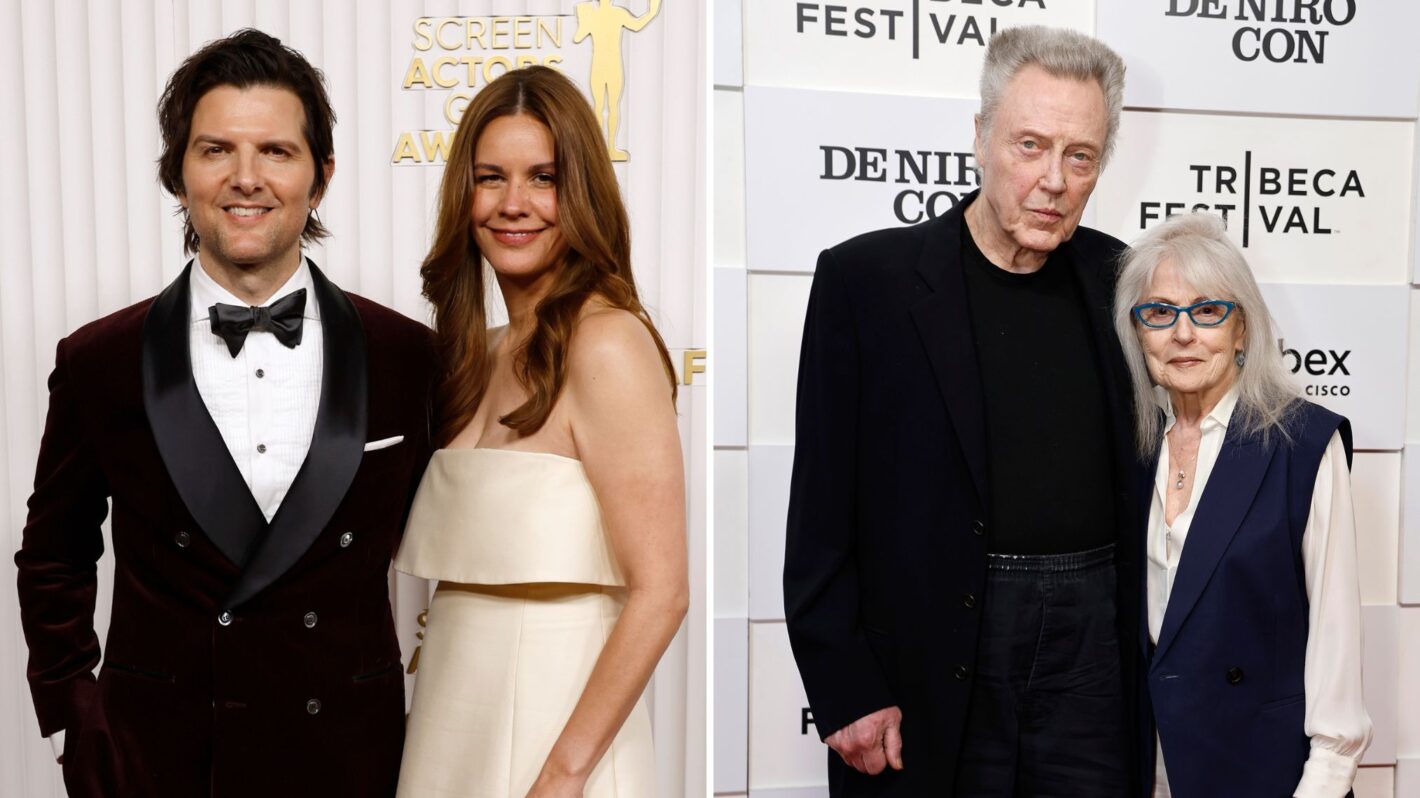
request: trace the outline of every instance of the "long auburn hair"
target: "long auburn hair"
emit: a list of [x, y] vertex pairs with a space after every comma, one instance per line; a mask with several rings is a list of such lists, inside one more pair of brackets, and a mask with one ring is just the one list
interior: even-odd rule
[[667, 373], [672, 401], [676, 395], [676, 378], [668, 350], [639, 299], [631, 269], [629, 221], [610, 162], [607, 145], [590, 104], [572, 82], [556, 70], [538, 65], [508, 71], [477, 93], [467, 107], [452, 142], [440, 189], [434, 242], [420, 269], [424, 295], [434, 307], [435, 341], [443, 371], [438, 391], [438, 439], [445, 444], [473, 419], [491, 377], [486, 306], [488, 288], [481, 253], [471, 232], [475, 144], [491, 120], [522, 113], [538, 120], [552, 132], [556, 164], [557, 222], [568, 247], [554, 268], [552, 286], [536, 306], [534, 331], [513, 353], [513, 373], [530, 394], [528, 400], [498, 421], [526, 436], [545, 424], [565, 383], [570, 340], [584, 304], [593, 297], [634, 314], [650, 332]]

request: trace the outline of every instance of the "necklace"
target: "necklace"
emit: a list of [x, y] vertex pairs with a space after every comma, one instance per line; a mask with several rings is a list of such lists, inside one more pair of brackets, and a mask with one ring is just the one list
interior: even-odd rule
[[1171, 462], [1179, 462], [1178, 468], [1175, 476], [1176, 480], [1173, 485], [1173, 489], [1180, 490], [1184, 488], [1186, 477], [1186, 469], [1189, 463], [1180, 461], [1182, 460], [1175, 456], [1175, 448], [1172, 441], [1170, 441], [1170, 448]]

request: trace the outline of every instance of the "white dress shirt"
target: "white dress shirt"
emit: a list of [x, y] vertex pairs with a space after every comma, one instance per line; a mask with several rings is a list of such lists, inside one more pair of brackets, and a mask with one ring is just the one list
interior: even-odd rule
[[[1372, 737], [1372, 725], [1362, 698], [1360, 598], [1356, 562], [1356, 536], [1349, 470], [1339, 432], [1333, 434], [1320, 462], [1301, 545], [1305, 585], [1309, 601], [1309, 630], [1304, 663], [1305, 712], [1304, 731], [1311, 739], [1310, 753], [1294, 795], [1298, 798], [1342, 798], [1351, 787], [1360, 758]], [[1151, 640], [1157, 642], [1184, 546], [1200, 498], [1218, 458], [1238, 397], [1235, 389], [1227, 393], [1200, 423], [1200, 439], [1191, 496], [1171, 526], [1164, 521], [1166, 498], [1176, 476], [1169, 460], [1168, 445], [1162, 445], [1155, 481], [1146, 540], [1148, 619]], [[1170, 798], [1164, 757], [1156, 735], [1156, 783], [1153, 798]], [[1160, 403], [1166, 414], [1165, 435], [1176, 422], [1170, 403], [1160, 390]]]
[[[214, 281], [195, 258], [189, 277], [190, 303], [189, 354], [196, 386], [246, 484], [268, 522], [273, 518], [306, 456], [312, 440], [320, 396], [323, 359], [323, 329], [307, 263], [303, 257], [297, 271], [263, 304], [270, 304], [301, 288], [307, 289], [301, 344], [289, 349], [268, 332], [249, 332], [241, 351], [233, 358], [224, 340], [211, 331], [209, 308], [216, 303], [249, 306]], [[62, 754], [66, 733], [62, 729], [49, 737], [56, 759]]]
[[250, 332], [241, 351], [233, 358], [224, 340], [211, 331], [209, 309], [215, 303], [249, 306], [215, 282], [196, 261], [190, 273], [191, 317], [189, 348], [195, 385], [231, 456], [268, 523], [274, 517], [306, 456], [311, 444], [320, 397], [323, 357], [323, 329], [307, 263], [303, 260], [294, 274], [263, 304], [268, 305], [300, 289], [307, 289], [301, 344], [288, 349], [271, 332]]

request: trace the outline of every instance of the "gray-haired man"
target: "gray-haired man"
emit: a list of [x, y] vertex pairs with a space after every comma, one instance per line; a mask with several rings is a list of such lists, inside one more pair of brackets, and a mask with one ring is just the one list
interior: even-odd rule
[[1009, 29], [992, 38], [985, 62], [976, 144], [982, 187], [942, 217], [914, 227], [873, 232], [826, 250], [818, 262], [806, 322], [799, 377], [796, 443], [784, 580], [789, 635], [819, 731], [830, 747], [830, 791], [834, 796], [1120, 796], [1136, 793], [1130, 704], [1137, 657], [1138, 547], [1124, 531], [1136, 517], [1128, 495], [1132, 425], [1128, 378], [1110, 322], [1114, 264], [1123, 244], [1077, 224], [1111, 149], [1121, 108], [1124, 65], [1103, 43], [1073, 32], [1033, 27]]

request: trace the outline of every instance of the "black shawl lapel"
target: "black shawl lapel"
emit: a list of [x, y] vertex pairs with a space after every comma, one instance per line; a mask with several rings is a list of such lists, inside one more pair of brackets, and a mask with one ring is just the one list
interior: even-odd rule
[[961, 253], [960, 231], [965, 207], [977, 196], [975, 192], [965, 197], [950, 211], [929, 224], [917, 272], [932, 290], [931, 294], [912, 305], [911, 313], [920, 335], [983, 507], [987, 501], [986, 454], [984, 404], [967, 300]]
[[1270, 436], [1266, 447], [1257, 438], [1241, 439], [1237, 431], [1240, 425], [1234, 424], [1229, 427], [1217, 461], [1206, 485], [1190, 527], [1159, 635], [1154, 661], [1159, 662], [1176, 637], [1180, 628], [1197, 602], [1252, 504], [1277, 445], [1277, 435]]
[[189, 279], [192, 262], [153, 302], [143, 324], [142, 373], [144, 407], [162, 460], [184, 504], [203, 532], [231, 562], [241, 567], [268, 525], [199, 394], [193, 376], [189, 351], [190, 305]]
[[365, 333], [357, 312], [350, 300], [311, 263], [310, 268], [313, 291], [319, 304], [323, 334], [323, 357], [321, 395], [311, 447], [267, 532], [244, 571], [236, 587], [224, 603], [224, 609], [234, 609], [273, 583], [310, 548], [342, 501], [361, 463], [367, 428], [368, 382]]

